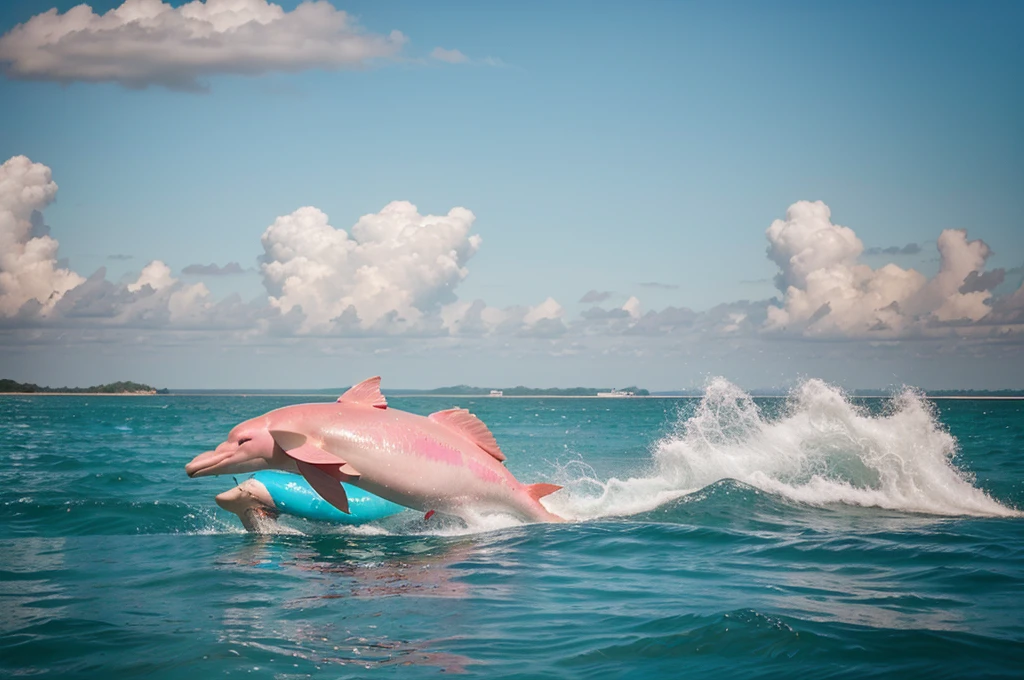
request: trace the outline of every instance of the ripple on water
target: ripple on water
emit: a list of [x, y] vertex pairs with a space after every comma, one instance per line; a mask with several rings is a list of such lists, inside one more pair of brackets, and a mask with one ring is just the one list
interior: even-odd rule
[[[935, 412], [909, 398], [891, 407], [858, 404], [826, 389], [809, 388], [788, 403], [751, 400], [720, 385], [703, 400], [669, 408], [660, 400], [623, 400], [594, 410], [594, 401], [480, 400], [477, 409], [494, 430], [516, 475], [525, 481], [568, 481], [567, 489], [545, 500], [577, 521], [559, 525], [527, 525], [503, 519], [475, 524], [405, 513], [367, 527], [341, 528], [284, 518], [263, 535], [249, 535], [211, 500], [234, 480], [185, 477], [181, 466], [246, 417], [289, 403], [285, 398], [181, 398], [162, 400], [34, 399], [15, 404], [13, 420], [0, 421], [0, 432], [23, 434], [0, 439], [0, 525], [0, 675], [179, 678], [183, 676], [359, 677], [397, 666], [404, 677], [434, 677], [445, 671], [499, 678], [878, 676], [1009, 677], [1024, 665], [1019, 594], [1024, 586], [1024, 529], [1020, 519], [930, 512], [951, 497], [915, 474], [935, 472], [955, 494], [977, 489], [968, 511], [991, 502], [1008, 509], [1024, 502], [1024, 474], [1017, 453], [1024, 429], [1019, 405], [945, 403]], [[898, 453], [907, 486], [885, 497], [886, 451]], [[395, 399], [394, 406], [427, 413], [438, 409], [437, 399]], [[807, 495], [839, 488], [815, 486], [815, 475], [863, 495]], [[893, 501], [887, 509], [854, 501], [874, 496]], [[956, 454], [945, 459], [942, 447], [951, 440]], [[828, 454], [813, 450], [812, 442], [827, 444]]]

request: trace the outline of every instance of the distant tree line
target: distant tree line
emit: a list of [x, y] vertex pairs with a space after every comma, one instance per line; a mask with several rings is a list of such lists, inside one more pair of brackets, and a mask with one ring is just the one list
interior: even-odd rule
[[29, 383], [21, 383], [8, 379], [0, 379], [0, 392], [27, 393], [90, 393], [111, 394], [134, 393], [167, 394], [168, 390], [158, 390], [151, 386], [130, 381], [120, 381], [112, 383], [82, 388], [76, 387], [44, 387]]
[[[507, 388], [476, 387], [467, 385], [455, 385], [422, 391], [421, 394], [449, 395], [482, 396], [489, 395], [493, 389], [500, 389], [504, 396], [596, 396], [598, 392], [610, 392], [611, 388], [578, 387], [568, 388], [533, 388], [522, 386]], [[630, 386], [618, 391], [623, 392], [632, 392], [637, 396], [650, 396], [648, 390]]]

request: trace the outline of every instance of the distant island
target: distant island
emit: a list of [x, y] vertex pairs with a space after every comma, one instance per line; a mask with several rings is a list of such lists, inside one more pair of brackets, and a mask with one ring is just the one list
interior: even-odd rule
[[169, 394], [167, 389], [159, 390], [151, 386], [130, 381], [122, 381], [83, 388], [77, 387], [62, 387], [58, 388], [44, 387], [29, 383], [21, 383], [8, 379], [0, 379], [0, 393], [53, 394], [105, 394], [128, 395], [142, 395]]
[[1024, 397], [1024, 390], [1003, 389], [995, 390], [958, 389], [945, 389], [941, 390], [925, 390], [926, 397], [946, 397], [979, 398], [1018, 397]]
[[544, 396], [577, 397], [607, 395], [624, 396], [651, 396], [649, 391], [635, 386], [631, 386], [619, 389], [611, 388], [578, 387], [566, 388], [533, 388], [522, 386], [501, 388], [479, 387], [464, 385], [456, 385], [426, 390], [394, 390], [405, 394], [458, 396], [496, 396], [535, 397]]
[[[695, 388], [654, 392], [634, 386], [619, 388], [592, 387], [548, 388], [536, 388], [521, 386], [500, 388], [482, 387], [461, 384], [430, 389], [384, 389], [385, 394], [393, 396], [468, 397], [641, 397], [702, 398], [706, 390]], [[8, 379], [0, 379], [0, 394], [56, 394], [139, 395], [175, 395], [179, 396], [240, 395], [295, 395], [329, 395], [333, 397], [347, 391], [348, 387], [287, 390], [275, 389], [176, 389], [158, 389], [146, 384], [124, 381], [88, 387], [45, 387], [30, 383], [21, 383]], [[1024, 399], [1024, 390], [1005, 389], [989, 390], [967, 389], [924, 390], [924, 397], [932, 399]], [[899, 392], [888, 389], [853, 389], [846, 393], [855, 398], [890, 398]], [[790, 394], [783, 388], [756, 388], [745, 391], [752, 397], [786, 398]]]

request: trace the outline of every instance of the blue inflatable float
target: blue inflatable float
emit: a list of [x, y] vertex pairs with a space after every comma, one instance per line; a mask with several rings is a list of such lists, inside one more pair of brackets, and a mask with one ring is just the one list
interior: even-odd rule
[[256, 517], [286, 514], [310, 520], [349, 525], [358, 525], [387, 517], [403, 511], [405, 507], [379, 497], [352, 485], [342, 483], [348, 497], [350, 513], [345, 514], [320, 497], [302, 476], [274, 470], [264, 470], [255, 473], [234, 488], [217, 496], [216, 501], [221, 507], [238, 515], [247, 529], [256, 530]]

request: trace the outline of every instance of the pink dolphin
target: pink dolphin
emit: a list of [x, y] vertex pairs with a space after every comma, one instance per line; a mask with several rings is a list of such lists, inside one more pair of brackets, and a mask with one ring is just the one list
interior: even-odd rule
[[215, 450], [201, 454], [185, 466], [189, 477], [250, 472], [270, 468], [302, 473], [316, 492], [341, 511], [350, 511], [341, 480], [401, 505], [427, 512], [433, 511], [462, 516], [472, 510], [513, 513], [531, 521], [564, 521], [541, 506], [539, 499], [562, 488], [551, 484], [522, 485], [501, 463], [506, 459], [486, 425], [464, 408], [440, 411], [425, 417], [389, 408], [379, 388], [380, 377], [371, 378], [353, 387], [333, 403], [295, 405], [278, 409], [237, 425]]

